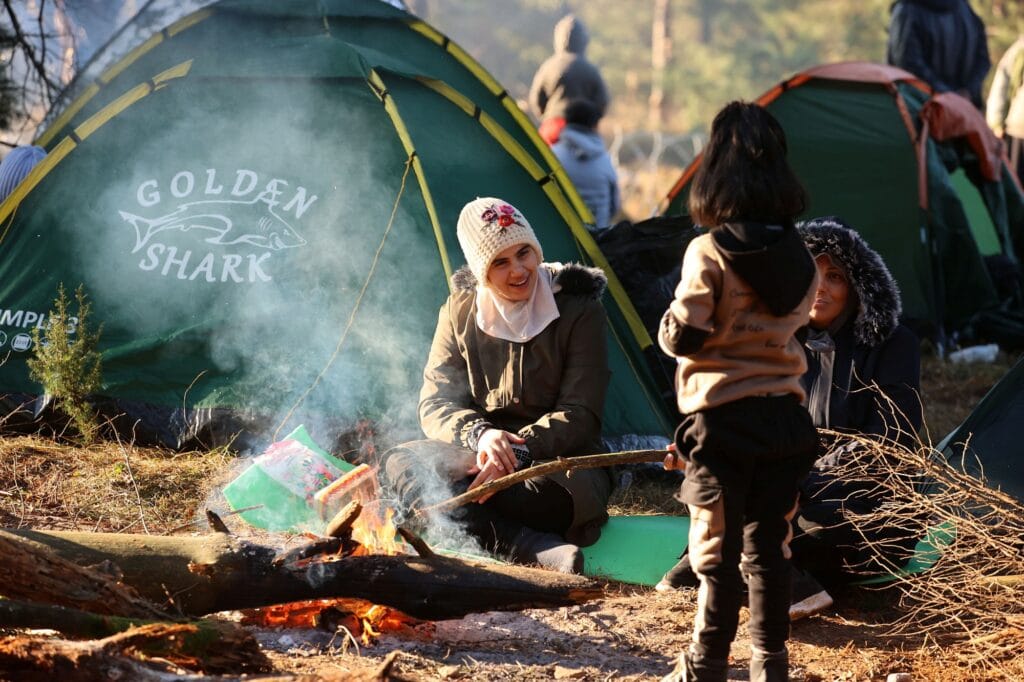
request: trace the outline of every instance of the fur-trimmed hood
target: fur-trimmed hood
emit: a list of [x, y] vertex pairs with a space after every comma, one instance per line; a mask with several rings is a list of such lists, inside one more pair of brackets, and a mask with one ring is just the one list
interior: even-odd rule
[[[558, 293], [564, 293], [598, 299], [602, 296], [607, 286], [607, 277], [601, 269], [596, 267], [590, 267], [574, 263], [565, 264], [557, 263], [542, 263], [541, 267], [546, 269], [552, 274], [552, 283]], [[451, 276], [451, 285], [454, 292], [475, 290], [477, 286], [477, 279], [467, 266], [463, 266]]]
[[888, 268], [879, 254], [871, 248], [857, 232], [838, 217], [831, 216], [798, 223], [798, 229], [812, 255], [828, 254], [847, 273], [851, 288], [857, 297], [857, 309], [853, 322], [855, 342], [875, 348], [886, 340], [897, 327], [902, 309], [899, 289]]

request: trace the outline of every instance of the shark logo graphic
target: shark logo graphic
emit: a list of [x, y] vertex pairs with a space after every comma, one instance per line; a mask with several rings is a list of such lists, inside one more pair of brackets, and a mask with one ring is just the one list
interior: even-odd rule
[[203, 233], [203, 241], [209, 244], [224, 245], [248, 244], [255, 247], [275, 251], [302, 246], [307, 243], [288, 222], [281, 218], [274, 210], [275, 203], [269, 202], [260, 195], [250, 201], [218, 200], [196, 201], [180, 204], [176, 210], [163, 216], [150, 219], [120, 210], [119, 215], [136, 229], [136, 242], [132, 254], [140, 251], [159, 233], [171, 230], [185, 232], [198, 231]]

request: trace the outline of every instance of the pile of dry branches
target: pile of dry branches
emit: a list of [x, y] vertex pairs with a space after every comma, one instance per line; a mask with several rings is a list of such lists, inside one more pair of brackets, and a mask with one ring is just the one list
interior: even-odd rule
[[[896, 586], [901, 592], [899, 616], [892, 624], [893, 632], [923, 642], [921, 656], [940, 656], [952, 667], [959, 667], [967, 679], [1024, 679], [1024, 664], [1019, 653], [1024, 647], [1024, 503], [986, 484], [984, 477], [967, 473], [983, 470], [962, 443], [952, 447], [952, 457], [922, 443], [914, 450], [865, 438], [836, 435], [845, 453], [834, 474], [848, 480], [871, 481], [885, 502], [871, 513], [846, 516], [872, 550], [873, 560], [898, 577]], [[943, 548], [932, 555], [938, 559], [932, 568], [917, 575], [905, 575], [895, 560], [882, 558], [895, 554], [873, 531], [884, 526], [920, 538], [929, 537]]]

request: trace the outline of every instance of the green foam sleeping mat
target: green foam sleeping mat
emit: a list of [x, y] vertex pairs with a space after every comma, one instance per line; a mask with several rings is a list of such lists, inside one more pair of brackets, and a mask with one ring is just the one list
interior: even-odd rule
[[690, 517], [661, 515], [631, 515], [627, 516], [612, 516], [602, 529], [601, 537], [594, 545], [583, 548], [584, 558], [584, 572], [587, 576], [606, 578], [627, 583], [650, 586], [655, 585], [667, 570], [674, 566], [687, 544]]

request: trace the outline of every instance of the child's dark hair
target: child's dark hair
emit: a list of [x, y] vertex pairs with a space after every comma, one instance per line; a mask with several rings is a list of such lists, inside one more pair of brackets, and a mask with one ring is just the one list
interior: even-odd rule
[[728, 222], [743, 220], [777, 224], [790, 223], [805, 210], [807, 202], [806, 192], [786, 160], [787, 146], [784, 132], [777, 120], [760, 105], [735, 101], [726, 105], [716, 116], [712, 124], [710, 139], [690, 191], [688, 206], [693, 222], [706, 227], [715, 227]]

